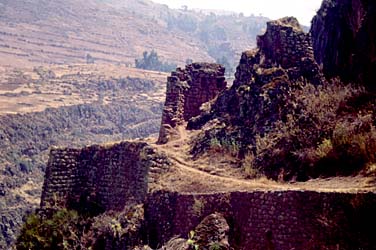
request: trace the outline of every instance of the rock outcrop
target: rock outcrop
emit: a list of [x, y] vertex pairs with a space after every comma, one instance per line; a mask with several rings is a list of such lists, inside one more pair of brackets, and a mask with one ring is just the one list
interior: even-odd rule
[[[127, 213], [126, 205], [136, 204], [135, 220], [124, 220], [124, 237], [109, 237], [103, 239], [105, 249], [118, 250], [148, 243], [153, 248], [180, 250], [197, 249], [280, 250], [299, 249], [372, 249], [376, 244], [376, 240], [369, 228], [375, 225], [376, 194], [373, 188], [357, 189], [339, 189], [323, 188], [316, 191], [317, 186], [304, 186], [274, 183], [269, 187], [256, 185], [243, 179], [213, 175], [198, 168], [199, 163], [190, 164], [189, 154], [180, 155], [164, 146], [152, 145], [139, 141], [121, 143], [108, 146], [94, 146], [81, 149], [52, 149], [47, 169], [41, 204], [42, 210], [62, 206], [88, 213], [96, 218], [113, 210], [121, 217]], [[187, 122], [190, 129], [206, 127], [197, 138], [193, 138], [192, 154], [198, 155], [213, 143], [227, 145], [237, 149], [239, 158], [243, 161], [247, 154], [258, 153], [257, 140], [279, 125], [289, 122], [291, 118], [299, 118], [299, 124], [305, 126], [316, 121], [305, 112], [302, 102], [296, 101], [300, 90], [309, 85], [315, 91], [326, 82], [314, 58], [309, 34], [304, 33], [295, 18], [285, 18], [268, 23], [266, 34], [258, 37], [258, 50], [243, 52], [231, 89], [225, 89], [224, 68], [217, 64], [192, 64], [171, 74], [168, 80], [166, 100], [158, 143], [163, 144], [170, 140], [176, 127]], [[290, 157], [300, 145], [292, 143], [299, 133], [284, 137], [278, 142], [282, 147], [289, 146], [288, 157], [282, 154], [272, 155], [280, 166], [289, 164]], [[208, 188], [214, 180], [227, 181], [235, 186], [220, 192]], [[263, 160], [264, 173], [269, 177], [277, 179], [279, 169]], [[305, 144], [316, 146], [325, 132], [320, 130], [316, 140], [304, 140]], [[201, 175], [193, 182], [183, 180], [187, 174]], [[202, 114], [201, 105], [211, 100], [210, 104]], [[177, 184], [182, 181], [184, 188], [165, 186]], [[170, 160], [158, 151], [171, 156]], [[293, 176], [295, 169], [288, 169]], [[126, 237], [134, 237], [129, 242]]]
[[173, 134], [172, 129], [193, 117], [197, 116], [201, 113], [200, 109], [201, 105], [215, 98], [220, 92], [226, 88], [226, 83], [224, 75], [226, 69], [219, 64], [201, 63], [193, 63], [185, 67], [185, 69], [178, 68], [168, 77], [167, 86], [165, 106], [164, 107], [158, 143], [162, 144], [166, 143]]
[[[235, 74], [236, 78], [231, 88], [220, 94], [210, 110], [199, 117], [191, 119], [188, 124], [189, 129], [198, 129], [209, 120], [218, 119], [224, 122], [224, 128], [233, 127], [231, 131], [223, 132], [223, 128], [220, 137], [231, 135], [239, 145], [241, 154], [255, 143], [255, 135], [264, 133], [272, 128], [276, 121], [286, 121], [287, 117], [295, 112], [299, 112], [299, 108], [296, 104], [293, 91], [308, 83], [316, 86], [323, 84], [325, 80], [314, 58], [310, 36], [301, 29], [297, 20], [291, 17], [287, 17], [279, 20], [268, 22], [266, 33], [258, 38], [258, 49], [244, 52], [241, 57], [240, 62]], [[210, 140], [199, 141], [191, 151], [195, 154], [200, 153]]]
[[189, 239], [179, 238], [173, 238], [164, 245], [160, 250], [188, 250], [196, 248], [206, 250], [216, 249], [221, 250], [229, 250], [230, 248], [228, 241], [229, 226], [226, 220], [221, 213], [213, 213], [204, 218], [198, 226], [193, 230], [188, 233]]
[[312, 21], [311, 31], [315, 58], [320, 65], [322, 65], [324, 74], [328, 77], [340, 76], [343, 81], [348, 82], [360, 83], [372, 89], [376, 88], [375, 81], [376, 83], [376, 2], [367, 0], [324, 0], [317, 14]]

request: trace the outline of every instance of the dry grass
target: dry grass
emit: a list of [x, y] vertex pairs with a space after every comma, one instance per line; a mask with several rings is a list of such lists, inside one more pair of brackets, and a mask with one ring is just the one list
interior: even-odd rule
[[[165, 83], [167, 77], [167, 73], [162, 73], [106, 64], [100, 65], [84, 65], [56, 66], [18, 69], [10, 68], [4, 68], [4, 73], [0, 75], [0, 114], [21, 113], [35, 112], [42, 111], [47, 108], [55, 108], [63, 106], [68, 106], [101, 101], [107, 103], [113, 101], [115, 97], [113, 91], [104, 90], [98, 91], [98, 86], [104, 82], [110, 82], [114, 80], [126, 79], [127, 77], [145, 79], [154, 81], [157, 90], [145, 96], [141, 91], [132, 97], [135, 101], [144, 99], [153, 100], [160, 102], [164, 99]], [[125, 96], [116, 97], [121, 101]], [[43, 72], [50, 72], [49, 76], [43, 73]]]
[[[158, 184], [151, 187], [152, 191], [160, 189], [176, 192], [195, 194], [241, 191], [253, 191], [260, 190], [265, 191], [302, 190], [330, 192], [348, 192], [371, 191], [376, 191], [376, 187], [372, 183], [373, 177], [365, 178], [361, 176], [353, 177], [334, 177], [326, 179], [317, 179], [305, 182], [301, 182], [291, 183], [274, 181], [262, 176], [253, 165], [249, 165], [250, 176], [245, 176], [244, 171], [246, 164], [240, 165], [240, 161], [225, 154], [206, 154], [195, 160], [192, 159], [189, 152], [190, 146], [190, 141], [196, 139], [198, 131], [185, 131], [183, 126], [176, 129], [182, 133], [181, 137], [175, 141], [171, 141], [164, 145], [160, 145], [152, 144], [158, 152], [165, 154], [171, 160], [172, 164], [169, 172], [160, 177]], [[249, 164], [253, 164], [253, 157], [249, 155]], [[251, 180], [247, 177], [253, 177]]]
[[309, 84], [295, 92], [297, 112], [288, 115], [286, 122], [278, 121], [272, 130], [265, 134], [256, 136], [256, 154], [254, 165], [259, 169], [263, 169], [276, 179], [283, 175], [285, 179], [297, 178], [301, 180], [305, 180], [310, 177], [345, 175], [353, 174], [365, 167], [371, 165], [375, 162], [375, 154], [376, 148], [375, 141], [376, 135], [373, 123], [374, 119], [372, 102], [361, 106], [354, 106], [350, 104], [367, 94], [363, 89], [349, 85], [344, 86], [335, 81], [327, 85], [316, 87]]

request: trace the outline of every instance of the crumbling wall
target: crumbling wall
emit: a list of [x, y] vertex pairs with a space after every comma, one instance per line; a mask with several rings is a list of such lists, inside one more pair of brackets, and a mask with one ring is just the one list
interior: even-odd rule
[[47, 167], [41, 202], [41, 208], [49, 208], [59, 206], [72, 208], [82, 212], [87, 212], [96, 214], [104, 211], [113, 210], [121, 210], [130, 203], [142, 203], [146, 196], [150, 183], [156, 182], [158, 174], [168, 170], [169, 162], [163, 156], [159, 156], [148, 144], [141, 142], [123, 142], [109, 146], [100, 146], [96, 145], [80, 149], [52, 149], [50, 153], [50, 159]]
[[211, 100], [217, 96], [220, 92], [226, 88], [226, 83], [224, 75], [225, 69], [220, 64], [204, 63], [195, 63], [188, 65], [183, 69], [179, 68], [168, 77], [166, 95], [165, 105], [163, 110], [161, 126], [158, 142], [162, 144], [168, 142], [169, 130], [186, 121], [193, 117], [197, 116], [201, 113], [200, 108], [202, 104]]
[[376, 193], [348, 193], [326, 192], [300, 191], [256, 191], [252, 192], [239, 192], [195, 195], [163, 192], [158, 192], [150, 195], [145, 206], [145, 214], [148, 225], [148, 239], [152, 247], [166, 242], [173, 236], [187, 237], [188, 233], [205, 217], [215, 212], [222, 212], [230, 226], [229, 242], [234, 249], [243, 250], [252, 249], [256, 250], [273, 249], [285, 250], [296, 249], [346, 249], [350, 250], [357, 249], [371, 249], [376, 245], [376, 241], [370, 229], [376, 221], [376, 216], [373, 212], [376, 208]]
[[267, 30], [265, 34], [261, 36], [258, 36], [257, 43], [259, 49], [265, 56], [266, 61], [263, 63], [276, 64], [280, 65], [284, 68], [296, 67], [300, 65], [302, 58], [314, 58], [313, 51], [310, 35], [304, 32], [295, 18], [291, 17], [286, 17], [278, 20], [267, 22]]

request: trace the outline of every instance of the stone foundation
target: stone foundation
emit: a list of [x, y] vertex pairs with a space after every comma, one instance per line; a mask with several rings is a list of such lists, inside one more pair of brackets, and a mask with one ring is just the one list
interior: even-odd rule
[[198, 225], [202, 219], [211, 214], [217, 212], [223, 213], [230, 227], [229, 242], [234, 249], [241, 250], [255, 250], [276, 249], [281, 250], [302, 249], [306, 250], [317, 249], [349, 250], [360, 249], [372, 249], [376, 244], [376, 240], [371, 229], [375, 225], [376, 193], [347, 193], [303, 191], [275, 191], [271, 192], [255, 191], [253, 192], [240, 192], [196, 195], [161, 192], [151, 194], [148, 198], [145, 207], [145, 214], [148, 227], [148, 242], [154, 247], [161, 245], [175, 236], [187, 237], [188, 233]]

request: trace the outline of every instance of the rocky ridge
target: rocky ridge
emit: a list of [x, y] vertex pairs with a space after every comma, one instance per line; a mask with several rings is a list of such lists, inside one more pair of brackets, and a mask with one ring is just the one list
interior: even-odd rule
[[376, 47], [375, 43], [376, 39], [375, 25], [376, 21], [376, 5], [374, 1], [358, 0], [354, 1], [350, 0], [341, 1], [337, 0], [324, 0], [317, 14], [312, 21], [310, 33], [312, 34], [313, 46], [316, 60], [323, 68], [324, 74], [328, 77], [340, 76], [343, 81], [357, 83], [375, 89], [376, 71]]
[[[214, 163], [207, 162], [200, 169], [200, 154], [209, 150], [213, 143], [231, 147], [238, 159], [245, 159], [248, 153], [255, 150], [258, 133], [266, 134], [281, 121], [289, 120], [289, 116], [303, 113], [304, 109], [296, 99], [296, 94], [307, 86], [315, 88], [327, 84], [313, 56], [309, 35], [302, 32], [295, 18], [286, 18], [268, 23], [266, 34], [258, 38], [259, 50], [243, 52], [233, 86], [226, 90], [222, 69], [219, 65], [205, 63], [188, 65], [185, 70], [179, 69], [169, 77], [159, 143], [136, 141], [104, 146], [94, 146], [78, 150], [69, 148], [51, 152], [52, 156], [47, 168], [42, 200], [42, 212], [47, 209], [59, 209], [54, 200], [66, 207], [77, 210], [72, 203], [89, 210], [94, 209], [94, 217], [111, 210], [121, 214], [125, 205], [133, 203], [143, 207], [143, 218], [134, 226], [138, 230], [132, 234], [125, 232], [120, 238], [108, 237], [113, 240], [100, 243], [103, 249], [140, 249], [143, 244], [148, 244], [144, 249], [193, 249], [253, 249], [339, 249], [369, 248], [376, 243], [367, 228], [376, 218], [372, 212], [375, 207], [376, 190], [372, 184], [364, 184], [357, 187], [336, 188], [330, 185], [326, 188], [320, 180], [317, 187], [307, 184], [268, 182], [205, 172], [204, 168]], [[280, 173], [265, 166], [265, 175], [279, 180]], [[207, 101], [202, 112], [198, 117], [199, 107]], [[204, 128], [200, 130], [185, 131], [186, 123], [190, 129]], [[168, 127], [174, 134], [168, 134], [162, 127]], [[226, 157], [227, 151], [221, 151], [222, 157]], [[132, 241], [127, 241], [128, 236], [133, 234]], [[118, 244], [119, 242], [133, 242], [130, 244]], [[124, 186], [125, 182], [137, 184]], [[190, 102], [192, 96], [199, 97]], [[290, 57], [283, 57], [286, 52]], [[199, 89], [202, 93], [195, 93]]]
[[[301, 113], [304, 108], [298, 101], [296, 92], [307, 85], [317, 86], [325, 84], [325, 79], [314, 59], [310, 35], [304, 32], [295, 18], [288, 17], [275, 21], [268, 22], [266, 34], [258, 37], [258, 49], [244, 52], [241, 57], [239, 65], [235, 74], [235, 79], [232, 87], [219, 95], [209, 110], [188, 122], [188, 129], [199, 129], [209, 121], [217, 120], [219, 122], [196, 142], [191, 152], [197, 156], [209, 148], [213, 138], [217, 138], [222, 145], [230, 143], [235, 144], [239, 149], [239, 157], [243, 158], [248, 154], [256, 154], [256, 137], [264, 134], [273, 129], [278, 122], [286, 122], [288, 117]], [[269, 173], [268, 176], [276, 178], [279, 173]]]

